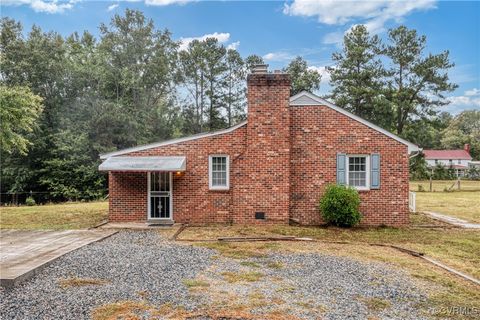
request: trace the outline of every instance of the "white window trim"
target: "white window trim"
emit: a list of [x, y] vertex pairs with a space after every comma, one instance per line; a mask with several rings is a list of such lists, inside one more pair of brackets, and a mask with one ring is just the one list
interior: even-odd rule
[[[209, 156], [208, 170], [209, 174], [209, 189], [212, 190], [229, 190], [230, 188], [229, 177], [230, 179], [230, 160], [229, 155], [223, 154], [213, 154]], [[225, 157], [226, 159], [226, 186], [213, 186], [212, 164], [212, 158], [215, 157]]]
[[360, 157], [365, 157], [366, 165], [366, 185], [365, 187], [357, 186], [351, 186], [354, 188], [358, 190], [364, 191], [365, 190], [370, 190], [370, 155], [364, 154], [347, 154], [346, 157], [346, 185], [350, 186], [349, 181], [349, 158]]

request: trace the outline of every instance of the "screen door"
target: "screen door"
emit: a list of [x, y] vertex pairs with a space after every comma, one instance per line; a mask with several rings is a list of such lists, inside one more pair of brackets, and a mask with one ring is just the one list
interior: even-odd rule
[[171, 219], [172, 206], [171, 197], [171, 193], [172, 181], [170, 172], [150, 172], [149, 191], [149, 219]]

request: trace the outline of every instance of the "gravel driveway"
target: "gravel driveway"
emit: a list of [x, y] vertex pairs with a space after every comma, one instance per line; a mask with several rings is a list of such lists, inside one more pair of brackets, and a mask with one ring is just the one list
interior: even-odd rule
[[[107, 239], [81, 248], [60, 258], [29, 281], [11, 290], [0, 289], [0, 319], [89, 319], [93, 308], [108, 303], [126, 300], [138, 301], [145, 297], [152, 305], [159, 306], [167, 302], [190, 310], [211, 305], [217, 305], [221, 299], [248, 303], [253, 314], [264, 314], [275, 311], [307, 319], [315, 319], [320, 316], [326, 319], [364, 319], [372, 315], [385, 319], [419, 319], [414, 306], [420, 302], [424, 302], [426, 298], [407, 276], [383, 264], [363, 263], [350, 259], [318, 254], [287, 254], [275, 253], [265, 257], [240, 260], [220, 257], [215, 250], [172, 243], [166, 240], [157, 231], [123, 231]], [[105, 284], [83, 286], [63, 287], [59, 285], [59, 280], [68, 278], [89, 278], [105, 280]], [[210, 285], [197, 291], [184, 285], [184, 279], [201, 279]], [[227, 275], [257, 275], [256, 279], [244, 281], [228, 281]]]

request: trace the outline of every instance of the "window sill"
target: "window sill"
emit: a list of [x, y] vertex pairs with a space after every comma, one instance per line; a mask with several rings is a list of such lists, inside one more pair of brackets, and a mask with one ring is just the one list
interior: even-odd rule
[[209, 188], [209, 191], [216, 192], [223, 192], [230, 191], [230, 188]]
[[361, 192], [370, 191], [371, 189], [372, 188], [364, 187], [360, 187], [350, 186], [359, 192]]

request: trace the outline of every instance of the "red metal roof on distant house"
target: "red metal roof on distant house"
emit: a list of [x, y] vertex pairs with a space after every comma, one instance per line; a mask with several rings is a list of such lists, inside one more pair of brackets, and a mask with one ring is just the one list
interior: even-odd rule
[[450, 160], [448, 159], [457, 160], [459, 159], [464, 160], [471, 160], [472, 158], [469, 153], [465, 150], [423, 150], [424, 155], [426, 160], [432, 160], [436, 159], [443, 160]]

